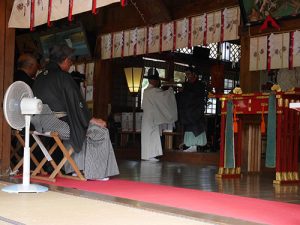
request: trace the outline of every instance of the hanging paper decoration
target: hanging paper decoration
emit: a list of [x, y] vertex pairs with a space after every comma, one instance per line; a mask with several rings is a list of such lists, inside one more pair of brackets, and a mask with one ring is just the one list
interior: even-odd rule
[[270, 69], [288, 68], [289, 66], [289, 33], [284, 33], [282, 34], [271, 34], [268, 39], [269, 43], [270, 65]]
[[148, 36], [148, 53], [155, 53], [160, 51], [160, 25], [158, 24], [159, 25], [150, 26], [148, 30], [149, 31]]
[[293, 55], [292, 53], [293, 61], [293, 66], [295, 67], [299, 67], [300, 65], [300, 31], [298, 30], [294, 32], [293, 50]]
[[129, 55], [136, 55], [137, 41], [137, 28], [134, 28], [136, 29], [130, 31], [130, 35], [129, 48]]
[[[50, 27], [51, 21], [57, 20], [68, 17], [69, 20], [72, 20], [73, 15], [84, 12], [93, 10], [92, 11], [94, 14], [97, 8], [105, 6], [111, 4], [115, 2], [119, 2], [119, 0], [56, 0], [15, 0], [12, 10], [8, 25], [9, 28], [31, 28], [47, 23]], [[33, 1], [36, 4], [32, 4]]]
[[[222, 41], [233, 40], [238, 39], [238, 28], [240, 21], [240, 13], [239, 6], [227, 9], [221, 10], [208, 14], [204, 14], [200, 16], [196, 16], [166, 23], [152, 26], [139, 28], [129, 31], [123, 31], [124, 35], [123, 36], [124, 44], [121, 56], [127, 56], [154, 53], [164, 51], [176, 50], [176, 49], [201, 45], [205, 45]], [[113, 57], [119, 57], [119, 53], [117, 54], [113, 53]], [[115, 42], [113, 46], [118, 46]], [[97, 6], [99, 4], [97, 0]]]
[[240, 23], [240, 12], [239, 8], [235, 8], [224, 9], [223, 14], [224, 22], [223, 33], [224, 31], [223, 40], [229, 41], [227, 40], [235, 40], [239, 38], [238, 31], [238, 30]]
[[130, 53], [130, 31], [128, 30], [126, 31], [124, 31], [124, 37], [123, 35], [124, 41], [123, 54], [124, 58], [126, 56], [131, 56], [133, 53], [134, 52]]
[[111, 34], [107, 34], [102, 36], [101, 37], [101, 58], [103, 59], [107, 59], [111, 58], [112, 46], [112, 36]]
[[146, 50], [147, 40], [146, 42], [147, 36], [147, 29], [145, 28], [139, 28], [137, 31], [137, 42], [136, 51], [136, 55], [146, 54]]
[[[113, 3], [118, 2], [120, 1], [118, 0], [96, 0], [96, 4], [97, 8], [99, 8]], [[126, 0], [124, 1], [128, 2]]]
[[85, 66], [86, 83], [86, 85], [93, 85], [94, 69], [94, 64], [92, 61], [91, 63], [87, 63]]
[[206, 42], [209, 43], [215, 43], [220, 42], [221, 38], [221, 11], [216, 11], [218, 12], [214, 12], [207, 15], [207, 37]]
[[14, 3], [11, 14], [15, 16], [11, 16], [9, 20], [9, 27], [28, 28], [30, 27], [30, 17], [31, 5], [31, 1], [29, 0], [15, 0]]
[[188, 47], [188, 42], [189, 24], [189, 20], [186, 18], [183, 19], [178, 21], [176, 21], [176, 49]]
[[50, 19], [51, 21], [55, 21], [69, 16], [69, 0], [52, 0], [52, 4], [51, 15]]
[[116, 32], [118, 33], [114, 33], [113, 38], [113, 58], [122, 57], [123, 41], [123, 32]]
[[162, 24], [162, 37], [161, 35], [162, 42], [161, 51], [168, 51], [173, 49], [173, 45], [174, 31], [174, 26], [173, 22], [169, 22], [171, 23]]
[[267, 45], [267, 36], [264, 36], [260, 37], [250, 38], [250, 65], [249, 69], [250, 71], [265, 70], [267, 69], [267, 50], [268, 52]]
[[191, 34], [192, 32], [191, 39], [191, 45], [194, 46], [201, 45], [203, 44], [205, 29], [206, 31], [206, 15], [204, 15], [200, 16], [192, 17], [192, 23], [191, 28], [192, 26]]
[[79, 14], [79, 13], [92, 10], [92, 13], [96, 13], [96, 8], [93, 7], [94, 6], [96, 7], [96, 5], [94, 1], [95, 0], [73, 0], [73, 15]]

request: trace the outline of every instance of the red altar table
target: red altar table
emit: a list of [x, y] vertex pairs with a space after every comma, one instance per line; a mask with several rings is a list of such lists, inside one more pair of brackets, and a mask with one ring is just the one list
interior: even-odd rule
[[[254, 133], [259, 138], [255, 137], [251, 138], [248, 145], [243, 144], [243, 136], [244, 116], [247, 115], [255, 115], [266, 118], [266, 125], [267, 123], [269, 93], [250, 93], [248, 94], [233, 94], [217, 96], [221, 102], [221, 125], [220, 158], [218, 174], [215, 176], [220, 178], [241, 177], [242, 157], [242, 152], [247, 150], [249, 152], [248, 157], [249, 159], [256, 154], [252, 153], [251, 154], [252, 148], [251, 142], [261, 143], [260, 125], [259, 128], [259, 135]], [[297, 111], [289, 108], [289, 103], [300, 102], [300, 91], [292, 91], [288, 92], [276, 92], [276, 132], [276, 158], [276, 178], [273, 182], [277, 184], [299, 182], [298, 167], [299, 135], [299, 121], [300, 113]], [[234, 150], [235, 164], [234, 168], [225, 168], [224, 164], [225, 154], [225, 132], [227, 108], [227, 103], [230, 98], [232, 101], [237, 124], [237, 131], [234, 135]], [[260, 160], [261, 157], [260, 152], [255, 157]]]

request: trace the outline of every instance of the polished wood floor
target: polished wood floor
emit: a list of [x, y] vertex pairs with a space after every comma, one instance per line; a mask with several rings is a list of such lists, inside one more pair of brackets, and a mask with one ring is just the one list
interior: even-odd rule
[[[197, 163], [186, 163], [184, 158], [197, 158], [204, 159], [214, 157], [206, 154], [218, 154], [216, 153], [177, 153], [181, 157], [183, 162], [177, 159], [176, 162], [171, 162], [164, 156], [160, 162], [143, 161], [136, 159], [124, 159], [124, 157], [117, 157], [120, 171], [120, 175], [116, 178], [123, 179], [179, 187], [213, 192], [217, 192], [254, 198], [291, 203], [296, 204], [300, 204], [300, 190], [299, 185], [272, 185], [276, 174], [272, 171], [267, 171], [257, 174], [244, 174], [240, 179], [218, 179], [214, 177], [217, 172], [217, 165], [214, 163], [209, 163], [194, 161]], [[143, 203], [126, 199], [122, 199], [108, 196], [103, 196], [96, 194], [64, 188], [59, 188], [54, 186], [50, 187], [51, 190], [78, 195], [80, 196], [123, 204], [135, 207], [180, 215], [190, 217], [204, 221], [208, 221], [214, 224], [256, 224], [250, 222], [238, 220], [233, 218], [226, 218], [218, 216], [192, 212], [153, 204]]]

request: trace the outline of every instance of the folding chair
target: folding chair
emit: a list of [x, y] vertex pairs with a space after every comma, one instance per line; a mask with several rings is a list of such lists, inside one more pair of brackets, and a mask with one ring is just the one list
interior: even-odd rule
[[[66, 148], [62, 142], [57, 132], [52, 132], [40, 133], [35, 131], [32, 135], [36, 138], [40, 136], [45, 136], [51, 138], [53, 138], [55, 142], [49, 150], [48, 152], [50, 156], [58, 149], [62, 152], [64, 157], [61, 160], [58, 164], [51, 158], [49, 161], [53, 168], [54, 169], [50, 176], [39, 176], [38, 174], [41, 172], [42, 168], [46, 162], [47, 161], [47, 157], [45, 156], [33, 172], [31, 176], [33, 178], [34, 178], [51, 181], [51, 182], [55, 182], [56, 181], [55, 177], [60, 176], [58, 177], [63, 177], [72, 179], [81, 180], [86, 180], [80, 171], [74, 160], [73, 160], [71, 156], [74, 151], [72, 147], [69, 149]], [[64, 174], [61, 171], [62, 168], [67, 161], [70, 163], [75, 172], [77, 176], [73, 176]]]
[[[16, 146], [14, 148], [11, 144], [11, 163], [14, 156], [17, 161], [18, 161], [16, 165], [14, 167], [12, 164], [12, 171], [14, 172], [19, 170], [19, 169], [23, 164], [23, 156], [19, 155], [19, 151], [22, 151], [23, 153], [23, 149], [25, 145], [25, 143], [23, 137], [23, 136], [20, 131], [16, 130], [12, 130], [12, 137], [15, 137], [17, 140]], [[39, 162], [33, 153], [34, 150], [37, 149], [37, 145], [38, 145], [35, 141], [32, 146], [30, 148], [30, 157], [32, 161], [35, 164], [36, 168], [39, 164]], [[43, 168], [41, 168], [41, 172], [42, 174], [46, 174], [46, 173]]]
[[[69, 127], [67, 123], [61, 120], [59, 120], [51, 110], [48, 105], [44, 105], [43, 108], [42, 114], [33, 116], [31, 121], [34, 126], [36, 131], [32, 132], [32, 135], [36, 142], [44, 153], [45, 157], [41, 160], [32, 174], [31, 177], [34, 178], [55, 182], [57, 176], [62, 177], [79, 180], [86, 180], [71, 156], [73, 154], [74, 150], [71, 146], [68, 150], [63, 143], [62, 140], [68, 140], [70, 136], [70, 131]], [[53, 172], [49, 176], [39, 175], [42, 171], [42, 169], [47, 160], [48, 160], [53, 168]], [[77, 176], [67, 175], [61, 171], [63, 167], [67, 161], [69, 162]], [[42, 136], [50, 138], [54, 140], [54, 144], [47, 150], [43, 144], [40, 138]], [[63, 157], [58, 164], [50, 157], [56, 150], [60, 150], [63, 154]]]

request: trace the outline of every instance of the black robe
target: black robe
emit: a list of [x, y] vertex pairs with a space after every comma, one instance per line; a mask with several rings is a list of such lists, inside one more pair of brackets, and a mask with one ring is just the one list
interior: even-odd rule
[[43, 104], [48, 104], [51, 110], [57, 112], [67, 112], [67, 117], [62, 119], [69, 124], [70, 128], [70, 141], [72, 146], [76, 152], [80, 152], [82, 148], [83, 143], [86, 137], [86, 133], [91, 117], [85, 101], [82, 96], [79, 88], [71, 76], [67, 73], [61, 70], [59, 66], [55, 62], [50, 62], [42, 73], [39, 74], [34, 83], [33, 88], [34, 96], [42, 100]]
[[17, 70], [14, 74], [14, 81], [22, 81], [29, 85], [32, 88], [34, 81], [34, 79], [33, 79], [22, 70]]
[[183, 126], [184, 131], [188, 131], [193, 132], [195, 136], [197, 136], [206, 130], [206, 126], [204, 114], [206, 102], [206, 87], [204, 83], [200, 81], [198, 81], [194, 83], [185, 83], [183, 87], [183, 92], [179, 92], [176, 96], [179, 116], [179, 120]]

